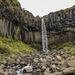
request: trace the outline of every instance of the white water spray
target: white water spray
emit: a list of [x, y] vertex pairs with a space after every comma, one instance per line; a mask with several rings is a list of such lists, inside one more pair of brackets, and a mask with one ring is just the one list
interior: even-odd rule
[[44, 52], [48, 51], [48, 46], [47, 35], [45, 23], [43, 19], [42, 20], [42, 42], [43, 50]]

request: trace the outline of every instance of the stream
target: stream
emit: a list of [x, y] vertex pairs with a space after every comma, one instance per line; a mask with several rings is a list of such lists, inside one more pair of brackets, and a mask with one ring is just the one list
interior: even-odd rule
[[14, 64], [6, 66], [8, 67], [8, 68], [16, 70], [16, 74], [13, 75], [24, 75], [22, 74], [29, 75], [43, 75], [43, 73], [41, 72], [37, 72], [36, 69], [35, 70], [34, 68], [32, 73], [23, 73], [23, 70], [28, 67], [32, 67], [33, 69], [33, 62], [32, 61], [28, 59], [28, 60], [24, 62], [27, 62], [27, 66], [22, 66], [19, 64], [20, 65], [16, 65]]

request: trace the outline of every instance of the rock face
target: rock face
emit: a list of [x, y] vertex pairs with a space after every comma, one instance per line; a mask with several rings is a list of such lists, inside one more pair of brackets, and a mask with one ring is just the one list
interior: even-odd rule
[[[12, 35], [12, 38], [17, 40], [17, 39], [21, 40], [26, 43], [37, 43], [41, 44], [42, 43], [41, 38], [42, 40], [41, 29], [41, 18], [38, 16], [34, 17], [33, 14], [28, 11], [21, 8], [20, 3], [16, 0], [15, 1], [14, 3], [14, 0], [1, 0], [0, 3], [0, 32], [3, 36], [4, 34], [4, 37], [11, 38]], [[45, 21], [47, 29], [48, 38], [48, 42], [50, 42], [47, 44], [55, 44], [62, 43], [75, 40], [74, 35], [75, 37], [75, 26], [74, 28], [75, 24], [75, 6], [72, 7], [72, 8], [56, 12], [52, 13], [49, 14], [43, 17]]]

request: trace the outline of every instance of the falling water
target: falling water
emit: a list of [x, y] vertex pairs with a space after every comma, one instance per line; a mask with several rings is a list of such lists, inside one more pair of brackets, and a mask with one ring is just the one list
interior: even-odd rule
[[43, 50], [44, 52], [48, 51], [48, 46], [47, 35], [45, 23], [43, 19], [42, 20], [42, 42]]

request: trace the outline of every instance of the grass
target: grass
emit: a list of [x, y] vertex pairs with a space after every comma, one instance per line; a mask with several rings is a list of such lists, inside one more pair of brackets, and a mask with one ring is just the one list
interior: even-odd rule
[[23, 54], [31, 52], [35, 52], [36, 50], [37, 49], [32, 48], [28, 45], [24, 43], [21, 41], [16, 41], [12, 39], [11, 40], [7, 38], [4, 38], [0, 37], [0, 53], [8, 55], [14, 55]]
[[65, 60], [64, 59], [62, 56], [60, 60], [61, 62]]
[[75, 75], [75, 70], [74, 73]]
[[68, 51], [69, 49], [70, 51], [70, 47], [63, 47], [64, 52]]
[[71, 7], [63, 10], [61, 10], [54, 12], [54, 14], [57, 13], [62, 12], [64, 16], [65, 15], [68, 15], [68, 10], [74, 9], [75, 7], [75, 5]]
[[0, 63], [1, 63], [6, 60], [0, 59]]
[[73, 47], [73, 46], [72, 42], [67, 42], [65, 43], [57, 45], [59, 46], [54, 45], [50, 45], [49, 47], [51, 50], [54, 49], [66, 49], [64, 50], [69, 49], [66, 47]]
[[13, 12], [14, 12], [14, 9], [19, 10], [21, 13], [22, 9], [19, 2], [16, 0], [6, 0], [6, 1], [9, 5]]
[[50, 45], [50, 49], [53, 50], [51, 49], [56, 49], [56, 45]]
[[33, 44], [30, 45], [31, 47], [37, 49], [38, 50], [42, 50], [42, 46], [38, 44], [33, 43]]
[[[66, 53], [69, 57], [70, 54], [70, 56], [75, 55], [75, 45], [73, 45], [74, 41], [72, 42], [68, 42], [58, 45], [59, 46], [54, 45], [50, 45], [49, 47], [51, 50], [55, 49], [59, 50], [62, 49], [65, 55]], [[62, 57], [61, 62], [63, 59]]]

